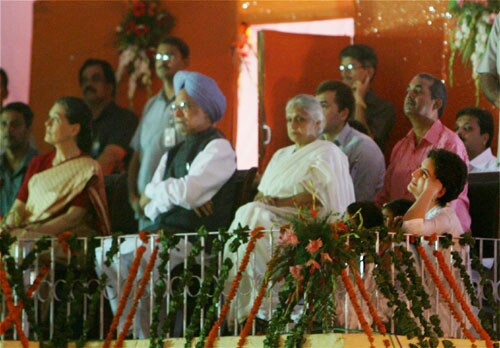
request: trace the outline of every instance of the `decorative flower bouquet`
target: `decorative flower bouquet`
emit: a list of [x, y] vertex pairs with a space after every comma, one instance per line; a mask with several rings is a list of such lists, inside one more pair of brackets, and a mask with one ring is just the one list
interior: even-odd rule
[[120, 53], [119, 64], [116, 73], [117, 81], [120, 81], [125, 71], [129, 73], [128, 96], [131, 103], [138, 83], [140, 83], [147, 87], [149, 94], [151, 83], [151, 66], [156, 48], [162, 36], [168, 34], [174, 26], [174, 18], [165, 10], [160, 8], [158, 0], [133, 0], [123, 18], [120, 24], [116, 29], [116, 43]]
[[[372, 330], [366, 320], [360, 305], [349, 272], [350, 268], [360, 292], [370, 308], [370, 312], [381, 333], [385, 334], [386, 331], [372, 304], [354, 263], [354, 260], [359, 259], [360, 249], [365, 248], [368, 240], [360, 237], [367, 231], [355, 223], [354, 217], [333, 221], [335, 216], [327, 216], [319, 217], [314, 207], [300, 209], [298, 217], [280, 228], [279, 243], [270, 262], [249, 317], [241, 332], [238, 347], [243, 347], [266, 292], [275, 285], [280, 284], [279, 302], [272, 316], [265, 341], [265, 347], [278, 347], [280, 336], [291, 319], [293, 309], [298, 305], [302, 305], [302, 312], [293, 329], [288, 332], [286, 347], [301, 346], [306, 332], [311, 332], [316, 326], [324, 332], [332, 332], [334, 327], [337, 281], [343, 282], [360, 321], [371, 342], [374, 341]], [[247, 266], [248, 260], [257, 240], [263, 236], [262, 228], [258, 228], [253, 231], [237, 275], [221, 312], [218, 322], [214, 325], [205, 347], [212, 347], [215, 334], [222, 323], [237, 290], [241, 276]], [[371, 242], [367, 243], [374, 247], [375, 243]], [[376, 233], [369, 233], [374, 238]]]
[[456, 19], [456, 25], [453, 27], [450, 40], [451, 46], [451, 54], [449, 63], [450, 81], [453, 81], [453, 65], [457, 52], [462, 56], [462, 61], [464, 65], [472, 64], [472, 76], [476, 83], [476, 96], [479, 97], [478, 78], [476, 70], [485, 52], [489, 34], [496, 15], [500, 10], [500, 2], [497, 0], [450, 0], [449, 5], [449, 10]]

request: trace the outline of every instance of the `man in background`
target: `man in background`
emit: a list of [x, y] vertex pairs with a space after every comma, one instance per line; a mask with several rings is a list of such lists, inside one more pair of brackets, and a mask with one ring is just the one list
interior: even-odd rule
[[114, 99], [116, 91], [116, 80], [112, 67], [107, 61], [96, 59], [88, 59], [81, 67], [79, 73], [79, 80], [83, 98], [91, 110], [93, 115], [93, 141], [91, 155], [98, 161], [102, 168], [105, 175], [122, 172], [126, 169], [128, 158], [131, 152], [129, 149], [129, 142], [137, 126], [137, 119], [134, 113], [115, 104]]
[[354, 110], [354, 97], [351, 88], [342, 82], [332, 80], [323, 82], [317, 87], [316, 94], [316, 98], [322, 107], [326, 122], [323, 134], [323, 139], [329, 140], [335, 143], [347, 156], [349, 161], [350, 173], [354, 186], [356, 201], [372, 201], [376, 193], [382, 188], [385, 171], [385, 163], [384, 156], [377, 144], [368, 136], [351, 127], [348, 122]]
[[30, 144], [30, 140], [32, 128], [33, 113], [30, 107], [26, 104], [19, 102], [14, 102], [8, 104], [0, 110], [0, 148], [2, 149], [0, 157], [0, 217], [5, 217], [15, 200], [27, 170], [28, 165], [37, 152]]
[[500, 15], [497, 14], [488, 40], [486, 51], [480, 64], [477, 69], [480, 79], [480, 83], [482, 90], [487, 98], [492, 103], [498, 108], [500, 108]]
[[153, 222], [146, 218], [139, 204], [139, 200], [146, 186], [150, 182], [162, 156], [175, 145], [180, 142], [181, 135], [175, 131], [173, 114], [168, 108], [175, 98], [173, 79], [177, 71], [184, 69], [188, 66], [190, 53], [188, 45], [180, 38], [172, 36], [167, 36], [158, 45], [155, 60], [156, 73], [163, 83], [163, 87], [156, 96], [152, 97], [145, 106], [142, 118], [130, 144], [134, 151], [130, 163], [128, 171], [128, 186], [129, 202], [139, 221], [140, 230]]
[[374, 139], [384, 153], [390, 134], [395, 121], [395, 112], [392, 104], [377, 97], [371, 88], [371, 84], [376, 73], [378, 63], [378, 59], [373, 48], [360, 44], [356, 44], [345, 47], [340, 53], [341, 64], [339, 68], [342, 77], [342, 81], [352, 88], [355, 99], [355, 106], [353, 112], [354, 119], [367, 129], [368, 135]]
[[499, 171], [500, 167], [495, 156], [493, 154], [490, 146], [492, 141], [494, 130], [493, 118], [490, 112], [484, 109], [473, 107], [467, 107], [458, 111], [455, 123], [455, 131], [464, 143], [469, 157], [469, 173], [478, 172]]

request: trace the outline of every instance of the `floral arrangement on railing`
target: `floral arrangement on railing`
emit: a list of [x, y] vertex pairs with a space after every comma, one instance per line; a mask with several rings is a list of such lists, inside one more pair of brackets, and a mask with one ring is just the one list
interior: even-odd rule
[[[337, 216], [319, 217], [313, 208], [301, 210], [299, 216], [280, 228], [278, 244], [256, 296], [252, 310], [240, 333], [239, 347], [243, 347], [252, 327], [252, 323], [265, 295], [276, 285], [280, 286], [279, 301], [266, 330], [265, 347], [277, 347], [286, 325], [291, 321], [290, 310], [300, 301], [305, 308], [286, 338], [285, 347], [301, 347], [306, 333], [317, 332], [337, 332], [335, 310], [341, 299], [334, 294], [339, 287], [344, 287], [353, 309], [368, 339], [367, 346], [373, 346], [378, 331], [386, 347], [394, 344], [373, 302], [373, 291], [369, 292], [365, 287], [366, 277], [360, 276], [359, 261], [363, 261], [368, 277], [375, 281], [378, 290], [388, 301], [387, 305], [400, 333], [419, 340], [413, 347], [438, 347], [442, 335], [439, 316], [427, 317], [424, 311], [432, 306], [415, 265], [415, 255], [418, 254], [465, 336], [476, 346], [476, 339], [466, 325], [465, 317], [488, 348], [493, 347], [492, 339], [500, 339], [500, 307], [477, 256], [471, 252], [472, 266], [480, 272], [484, 291], [482, 301], [490, 311], [480, 310], [478, 321], [474, 316], [466, 297], [477, 307], [476, 294], [455, 243], [449, 238], [431, 236], [425, 240], [416, 239], [411, 243], [416, 253], [407, 250], [408, 238], [401, 233], [389, 234], [382, 229], [370, 230], [355, 222], [355, 217], [343, 218]], [[157, 264], [158, 278], [154, 278], [154, 299], [150, 337], [150, 347], [160, 347], [175, 323], [176, 312], [184, 307], [184, 294], [188, 287], [195, 298], [184, 335], [186, 348], [193, 346], [193, 340], [198, 336], [195, 348], [212, 347], [219, 334], [231, 305], [256, 244], [266, 234], [261, 227], [249, 232], [242, 228], [230, 233], [223, 230], [214, 235], [202, 228], [198, 232], [189, 255], [175, 285], [167, 283], [170, 250], [179, 244], [180, 236], [162, 231], [153, 234], [142, 232], [138, 236], [142, 243], [138, 247], [122, 292], [117, 310], [108, 331], [104, 345], [116, 347], [121, 347], [133, 321], [134, 313], [146, 284], [151, 281], [153, 266]], [[44, 346], [65, 347], [72, 341], [76, 341], [78, 347], [83, 347], [88, 338], [92, 323], [98, 321], [101, 295], [107, 280], [104, 275], [91, 287], [87, 286], [95, 268], [95, 250], [99, 243], [95, 238], [89, 238], [86, 244], [71, 233], [65, 232], [56, 239], [42, 238], [31, 245], [29, 253], [19, 262], [11, 253], [11, 246], [17, 241], [7, 233], [0, 234], [0, 286], [7, 305], [6, 316], [0, 323], [0, 335], [13, 327], [25, 348], [34, 332]], [[54, 331], [51, 340], [42, 320], [35, 317], [33, 301], [41, 281], [51, 276], [46, 267], [38, 266], [50, 247], [60, 247], [65, 255], [66, 263], [61, 290], [58, 294], [60, 299], [56, 307]], [[215, 255], [227, 248], [234, 252], [243, 245], [247, 249], [229, 293], [224, 295], [225, 303], [220, 303], [225, 285], [233, 265], [231, 259], [207, 258], [201, 281], [198, 260], [201, 254]], [[106, 254], [106, 264], [110, 266], [119, 250], [118, 237], [113, 235], [112, 246]], [[75, 333], [75, 320], [82, 317], [84, 295], [88, 298], [86, 319]], [[30, 337], [24, 332], [19, 321], [23, 310], [30, 324]], [[467, 291], [465, 296], [459, 288], [452, 272], [459, 272]], [[23, 273], [29, 269], [35, 270], [35, 280], [26, 285]], [[160, 313], [167, 290], [170, 294], [166, 316]], [[468, 235], [459, 242], [464, 246], [473, 244], [473, 239]], [[454, 270], [445, 259], [445, 253], [450, 249]], [[124, 315], [123, 308], [127, 302], [132, 304], [130, 311]], [[453, 347], [453, 342], [445, 339], [440, 342], [446, 347]], [[120, 318], [125, 315], [124, 328], [117, 329]], [[144, 260], [145, 250], [149, 246], [153, 252]], [[134, 293], [131, 289], [132, 283], [138, 286]], [[13, 292], [19, 298], [14, 305]], [[437, 243], [441, 243], [439, 248], [430, 248]], [[444, 274], [446, 281], [435, 275]], [[392, 275], [387, 263], [395, 270]]]
[[500, 10], [500, 2], [497, 0], [449, 0], [449, 10], [456, 20], [456, 24], [452, 28], [450, 40], [451, 54], [449, 64], [449, 73], [451, 84], [453, 81], [453, 66], [457, 52], [461, 55], [463, 65], [472, 65], [472, 76], [476, 84], [476, 91], [477, 103], [479, 100], [479, 82], [476, 70], [485, 52], [489, 34], [491, 30], [495, 17]]
[[152, 73], [152, 64], [158, 43], [161, 37], [169, 33], [174, 25], [174, 18], [170, 13], [165, 10], [160, 8], [159, 0], [134, 0], [129, 2], [129, 8], [125, 14], [121, 22], [116, 29], [116, 44], [120, 53], [119, 62], [116, 74], [117, 82], [120, 82], [125, 72], [128, 72], [128, 97], [132, 106], [135, 92], [138, 84], [144, 85], [148, 91], [148, 95], [151, 95]]

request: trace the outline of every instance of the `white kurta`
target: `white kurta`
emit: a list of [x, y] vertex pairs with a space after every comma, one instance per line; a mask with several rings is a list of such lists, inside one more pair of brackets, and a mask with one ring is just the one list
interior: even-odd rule
[[188, 209], [194, 209], [208, 202], [221, 188], [229, 179], [233, 174], [236, 169], [236, 156], [229, 141], [225, 139], [215, 139], [208, 143], [204, 149], [196, 156], [188, 169], [188, 174], [181, 178], [173, 178], [163, 179], [166, 168], [168, 153], [163, 156], [157, 169], [150, 183], [146, 185], [145, 192], [146, 196], [151, 200], [145, 207], [145, 215], [153, 221], [162, 213], [167, 212], [175, 206], [179, 206]]
[[[315, 141], [297, 150], [294, 145], [278, 150], [273, 156], [266, 169], [258, 189], [263, 195], [281, 198], [287, 198], [305, 192], [311, 193], [321, 205], [318, 209], [318, 214], [324, 214], [332, 212], [344, 213], [348, 205], [355, 200], [353, 185], [349, 172], [349, 164], [346, 155], [335, 145], [328, 141], [320, 140]], [[277, 232], [282, 224], [286, 223], [298, 213], [296, 207], [277, 207], [264, 204], [260, 202], [251, 202], [239, 208], [229, 230], [235, 230], [239, 224], [252, 228], [261, 226], [267, 229], [274, 229], [273, 233], [257, 242], [254, 254], [241, 283], [238, 298], [233, 304], [228, 318], [231, 322], [235, 317], [237, 307], [238, 311], [237, 318], [238, 322], [245, 320], [248, 316], [273, 249], [273, 238], [277, 236]], [[246, 245], [242, 245], [236, 253], [232, 254], [226, 249], [225, 254], [233, 259], [235, 266], [226, 283], [226, 295], [229, 290], [238, 265], [245, 253]]]

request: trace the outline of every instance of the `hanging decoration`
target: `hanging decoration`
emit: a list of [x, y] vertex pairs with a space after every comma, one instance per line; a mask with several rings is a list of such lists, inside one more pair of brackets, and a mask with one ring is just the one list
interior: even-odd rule
[[120, 55], [118, 67], [116, 73], [117, 84], [121, 81], [126, 72], [128, 75], [128, 96], [131, 108], [133, 105], [133, 100], [137, 86], [141, 85], [146, 87], [149, 96], [151, 95], [152, 73], [152, 64], [157, 45], [162, 37], [170, 32], [174, 26], [175, 21], [173, 16], [168, 12], [160, 7], [159, 0], [134, 0], [129, 2], [129, 8], [125, 14], [121, 22], [116, 29], [116, 44]]
[[462, 57], [462, 64], [472, 66], [472, 77], [476, 85], [476, 104], [479, 104], [479, 78], [476, 71], [486, 50], [488, 39], [495, 17], [500, 10], [500, 1], [496, 0], [449, 0], [449, 11], [456, 20], [456, 24], [452, 27], [450, 41], [451, 53], [449, 63], [449, 71], [450, 83], [453, 83], [453, 66], [457, 53]]

